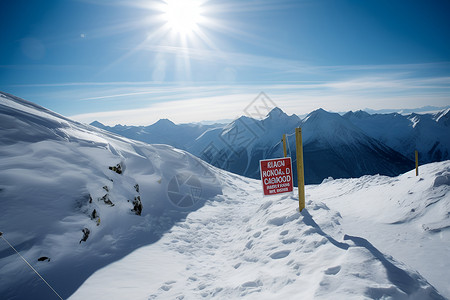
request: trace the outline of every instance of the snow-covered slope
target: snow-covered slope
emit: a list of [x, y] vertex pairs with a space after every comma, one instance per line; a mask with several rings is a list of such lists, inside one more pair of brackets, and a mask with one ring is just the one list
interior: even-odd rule
[[[5, 238], [13, 244], [59, 292], [64, 297], [69, 296], [91, 273], [113, 261], [117, 260], [139, 247], [156, 241], [175, 223], [185, 217], [187, 213], [202, 206], [204, 201], [222, 192], [210, 167], [192, 155], [165, 145], [150, 145], [126, 139], [87, 125], [79, 124], [24, 100], [5, 94], [0, 94], [0, 178], [0, 230]], [[4, 242], [0, 241], [0, 299], [52, 299], [51, 292]], [[49, 257], [51, 261], [37, 261], [41, 257]], [[89, 233], [86, 242], [82, 240], [88, 229]]]
[[[441, 286], [449, 266], [441, 262], [443, 249], [449, 249], [448, 228], [450, 162], [445, 162], [421, 168], [421, 180], [408, 178], [408, 174], [395, 178], [376, 176], [350, 180], [338, 180], [307, 188], [307, 208], [299, 213], [295, 193], [263, 198], [259, 181], [242, 177], [214, 168], [186, 152], [162, 145], [150, 145], [126, 139], [90, 126], [77, 123], [24, 100], [5, 94], [0, 95], [0, 230], [3, 234], [0, 243], [0, 299], [58, 299], [55, 295], [2, 240], [7, 239], [34, 266], [62, 297], [76, 299], [188, 299], [208, 298], [227, 299], [295, 299], [299, 298], [336, 299], [384, 298], [443, 299], [441, 293], [448, 297], [446, 287], [435, 290], [421, 268], [426, 264], [438, 280], [430, 282]], [[426, 263], [412, 267], [414, 258], [413, 250], [393, 253], [389, 242], [382, 242], [380, 235], [365, 234], [363, 226], [378, 226], [383, 220], [401, 220], [403, 234], [398, 235], [399, 241], [412, 249], [418, 245], [409, 235], [433, 241], [422, 245], [430, 258]], [[380, 207], [377, 214], [366, 213], [367, 223], [355, 221], [354, 215], [363, 210], [354, 199], [342, 212], [330, 200], [339, 200], [338, 190], [343, 192], [342, 197], [354, 194], [356, 198], [385, 197], [380, 201], [393, 212], [383, 219]], [[382, 227], [385, 236], [393, 235], [395, 224]], [[407, 215], [408, 202], [417, 203], [415, 211]], [[393, 194], [384, 194], [374, 187], [378, 184]], [[394, 203], [406, 198], [403, 206]], [[360, 193], [369, 187], [367, 195]]]
[[366, 176], [355, 179], [329, 181], [320, 185], [309, 187], [308, 192], [311, 201], [323, 201], [330, 209], [339, 211], [341, 216], [341, 228], [346, 234], [360, 236], [367, 239], [381, 251], [401, 260], [409, 266], [417, 270], [445, 296], [450, 299], [450, 161], [419, 166], [419, 176], [415, 177], [415, 170], [394, 178], [381, 176]]
[[[297, 198], [293, 195], [262, 197], [259, 181], [224, 173], [220, 176], [226, 184], [221, 195], [180, 222], [157, 243], [143, 247], [124, 258], [98, 271], [85, 282], [69, 300], [92, 298], [97, 299], [282, 299], [445, 299], [429, 286], [422, 276], [438, 287], [440, 292], [449, 298], [450, 292], [448, 287], [450, 234], [448, 213], [450, 206], [450, 161], [421, 167], [422, 177], [416, 177], [410, 172], [395, 178], [380, 176], [366, 176], [359, 179], [343, 179], [306, 187], [307, 207], [299, 214]], [[412, 270], [411, 266], [416, 267], [420, 274]]]

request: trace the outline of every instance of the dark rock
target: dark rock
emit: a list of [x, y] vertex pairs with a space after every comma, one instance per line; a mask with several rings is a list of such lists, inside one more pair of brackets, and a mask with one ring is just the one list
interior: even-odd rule
[[143, 208], [142, 203], [140, 197], [141, 196], [138, 196], [134, 198], [133, 202], [133, 206], [134, 206], [132, 210], [137, 215], [141, 215], [142, 210]]
[[114, 166], [111, 167], [110, 165], [109, 169], [119, 174], [122, 174], [122, 167], [120, 163], [115, 166]]
[[85, 228], [81, 231], [83, 232], [83, 237], [80, 241], [79, 243], [83, 242], [82, 241], [86, 242], [87, 238], [88, 239], [90, 232], [91, 231], [87, 228]]
[[46, 261], [46, 259], [49, 263], [50, 262], [50, 258], [45, 256], [41, 256], [43, 257], [38, 258], [38, 261]]
[[113, 206], [114, 206], [114, 205], [109, 198], [109, 196], [110, 195], [106, 194], [101, 198], [99, 199], [102, 200], [103, 200], [105, 204], [107, 204]]

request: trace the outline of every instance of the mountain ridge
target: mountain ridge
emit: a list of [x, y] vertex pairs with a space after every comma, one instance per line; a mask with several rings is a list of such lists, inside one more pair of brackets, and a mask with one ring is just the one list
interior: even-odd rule
[[[280, 157], [283, 153], [280, 141], [282, 134], [292, 135], [296, 127], [303, 127], [303, 141], [306, 153], [315, 156], [322, 151], [326, 151], [330, 167], [320, 166], [320, 160], [309, 158], [310, 162], [305, 162], [306, 174], [312, 174], [306, 182], [319, 183], [327, 177], [346, 178], [378, 173], [391, 176], [398, 175], [413, 167], [414, 150], [418, 149], [421, 163], [445, 160], [450, 158], [450, 144], [444, 141], [450, 132], [447, 128], [449, 109], [433, 114], [411, 114], [406, 116], [396, 113], [371, 115], [364, 111], [348, 112], [344, 115], [328, 112], [320, 108], [310, 113], [302, 120], [295, 114], [288, 116], [282, 109], [275, 107], [269, 111], [264, 119], [254, 119], [248, 116], [242, 116], [225, 125], [219, 125], [201, 129], [194, 133], [192, 129], [185, 129], [192, 133], [187, 141], [175, 143], [178, 130], [173, 130], [171, 138], [166, 137], [165, 142], [188, 151], [216, 166], [235, 173], [253, 178], [259, 178], [258, 163], [260, 159]], [[128, 136], [148, 142], [158, 141], [150, 138], [144, 139], [145, 132], [140, 136]], [[295, 149], [292, 136], [290, 139], [289, 149]], [[366, 156], [366, 162], [361, 158]], [[183, 136], [188, 136], [184, 131]]]

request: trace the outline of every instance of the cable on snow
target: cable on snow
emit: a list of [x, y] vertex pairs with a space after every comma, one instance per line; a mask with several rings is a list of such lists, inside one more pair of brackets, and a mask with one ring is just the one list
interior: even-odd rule
[[52, 291], [62, 300], [64, 300], [63, 299], [49, 283], [45, 280], [31, 264], [15, 249], [3, 235], [3, 232], [0, 232], [0, 237], [14, 250], [29, 267], [30, 268], [37, 274]]

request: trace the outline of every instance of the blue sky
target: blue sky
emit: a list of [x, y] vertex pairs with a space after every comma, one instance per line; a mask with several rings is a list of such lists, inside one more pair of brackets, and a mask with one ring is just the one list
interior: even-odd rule
[[364, 109], [413, 108], [429, 105], [450, 106], [450, 2], [446, 0], [299, 0], [295, 1], [259, 0], [196, 0], [196, 19], [192, 31], [181, 32], [168, 17], [168, 7], [184, 0], [150, 1], [98, 0], [16, 0], [0, 2], [1, 17], [0, 50], [0, 90], [23, 98], [84, 122], [96, 120], [109, 124], [148, 125], [161, 118], [168, 118], [176, 122], [190, 122], [204, 120], [228, 119], [244, 114], [245, 109], [263, 91], [280, 107], [288, 113], [304, 114], [318, 108], [336, 111]]

